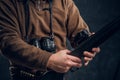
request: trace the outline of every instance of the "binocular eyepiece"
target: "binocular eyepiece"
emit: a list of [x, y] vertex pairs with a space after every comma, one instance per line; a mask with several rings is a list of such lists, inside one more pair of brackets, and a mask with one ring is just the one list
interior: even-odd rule
[[30, 40], [29, 44], [36, 46], [38, 48], [42, 48], [40, 49], [45, 50], [49, 52], [55, 52], [56, 50], [56, 46], [53, 38], [49, 37], [41, 37], [43, 38], [38, 39], [40, 38], [35, 38]]

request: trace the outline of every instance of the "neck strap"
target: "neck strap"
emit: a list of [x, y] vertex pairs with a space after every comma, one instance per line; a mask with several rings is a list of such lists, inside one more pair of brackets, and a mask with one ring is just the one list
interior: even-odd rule
[[52, 11], [52, 0], [49, 0], [49, 6], [50, 18], [50, 35], [53, 39], [54, 37], [54, 35], [52, 27], [53, 27], [52, 20], [53, 15], [51, 14], [53, 14]]
[[[24, 2], [25, 14], [25, 25], [26, 33], [25, 40], [28, 41], [29, 41], [28, 31], [30, 18], [29, 15], [30, 17], [29, 10], [29, 0], [25, 0]], [[54, 0], [48, 0], [49, 2], [49, 9], [48, 9], [50, 13], [50, 26], [49, 24], [50, 28], [50, 37], [53, 38], [54, 36], [52, 28], [52, 1]], [[43, 10], [44, 10], [44, 9], [43, 8]]]
[[29, 41], [28, 36], [28, 31], [30, 18], [29, 15], [30, 17], [29, 10], [29, 0], [25, 0], [24, 4], [25, 12], [24, 10], [25, 14], [25, 28], [26, 32], [25, 39], [27, 41]]

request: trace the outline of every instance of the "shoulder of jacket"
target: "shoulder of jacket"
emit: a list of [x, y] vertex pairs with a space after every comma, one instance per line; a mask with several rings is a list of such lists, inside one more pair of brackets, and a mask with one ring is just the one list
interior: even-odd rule
[[70, 6], [73, 4], [74, 4], [74, 0], [64, 0], [66, 5], [69, 7]]

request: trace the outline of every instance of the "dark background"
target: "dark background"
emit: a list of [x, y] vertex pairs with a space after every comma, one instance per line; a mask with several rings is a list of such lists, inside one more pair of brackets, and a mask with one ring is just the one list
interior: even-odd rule
[[[77, 71], [73, 73], [70, 73], [70, 79], [68, 80], [120, 80], [120, 51], [119, 53], [120, 47], [120, 31], [118, 32], [103, 44], [100, 46], [101, 50], [102, 51], [98, 54], [96, 56], [89, 64], [87, 67], [83, 67]], [[90, 28], [91, 31], [96, 32], [105, 25], [115, 18], [119, 16], [120, 16], [120, 0], [74, 0], [80, 11], [80, 13], [83, 18], [86, 22]], [[9, 80], [9, 71], [8, 69], [9, 65], [8, 61], [5, 57], [1, 56], [0, 57], [0, 80]]]

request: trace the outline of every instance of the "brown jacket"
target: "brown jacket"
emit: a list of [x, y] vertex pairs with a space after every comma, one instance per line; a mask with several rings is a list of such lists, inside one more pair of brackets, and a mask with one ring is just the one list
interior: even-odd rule
[[[23, 2], [21, 2], [18, 0], [0, 0], [0, 46], [2, 50], [4, 55], [8, 57], [12, 62], [12, 63], [29, 67], [29, 68], [33, 68], [41, 70], [46, 70], [46, 65], [48, 60], [51, 55], [51, 53], [40, 49], [28, 44], [24, 40], [25, 34], [26, 36], [25, 23], [25, 18]], [[72, 0], [53, 0], [53, 9], [52, 7], [53, 15], [53, 20], [52, 18], [53, 26], [53, 31], [55, 35], [55, 42], [58, 50], [66, 49], [66, 39], [67, 35], [70, 40], [79, 32], [83, 29], [88, 29], [87, 25], [85, 23], [81, 17], [77, 8]], [[42, 11], [37, 10], [37, 9], [35, 6], [34, 0], [30, 0], [29, 5], [30, 17], [29, 15], [30, 21], [30, 25], [28, 31], [28, 35], [30, 39], [35, 38], [47, 36], [49, 36], [50, 29], [49, 24], [50, 23], [49, 18], [50, 13], [46, 10]], [[48, 6], [48, 3], [45, 5]]]

